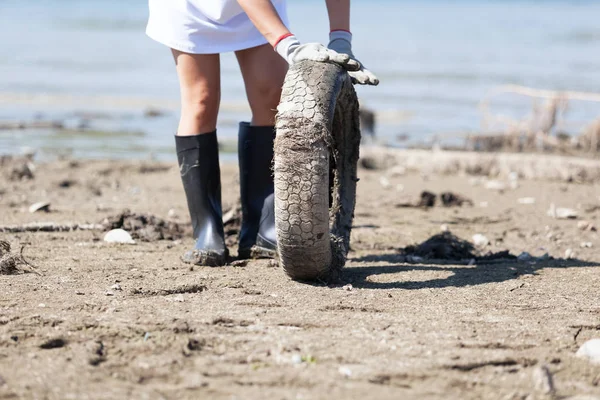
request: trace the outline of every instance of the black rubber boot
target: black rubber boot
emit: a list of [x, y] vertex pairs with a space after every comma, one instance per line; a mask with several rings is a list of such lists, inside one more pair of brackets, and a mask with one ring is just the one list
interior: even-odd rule
[[183, 262], [207, 266], [219, 266], [225, 264], [228, 254], [224, 239], [224, 231], [222, 217], [220, 173], [218, 146], [216, 132], [192, 136], [179, 136], [175, 137], [180, 172], [191, 218], [194, 237], [197, 241], [194, 249], [185, 253], [182, 257]]
[[239, 127], [238, 147], [242, 212], [242, 224], [240, 232], [238, 254], [240, 258], [272, 258], [276, 256], [277, 249], [274, 210], [274, 186], [272, 168], [275, 130], [272, 126], [266, 127], [252, 126], [248, 123], [242, 122]]

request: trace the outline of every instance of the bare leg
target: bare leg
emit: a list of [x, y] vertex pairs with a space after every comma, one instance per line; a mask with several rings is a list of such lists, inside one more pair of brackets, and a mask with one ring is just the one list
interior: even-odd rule
[[177, 136], [191, 136], [215, 131], [216, 127], [220, 100], [220, 59], [218, 54], [204, 54], [200, 55], [184, 53], [176, 50], [172, 50], [176, 65], [180, 85], [181, 103], [181, 115]]
[[275, 121], [276, 109], [279, 103], [283, 84], [288, 65], [269, 45], [264, 45], [236, 52], [237, 57], [245, 84], [248, 99], [252, 113], [252, 119], [251, 124], [255, 126], [273, 126]]

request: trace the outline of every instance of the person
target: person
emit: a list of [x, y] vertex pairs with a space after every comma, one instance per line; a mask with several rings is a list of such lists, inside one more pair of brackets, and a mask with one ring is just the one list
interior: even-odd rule
[[273, 154], [275, 112], [280, 99], [283, 82], [289, 65], [305, 60], [336, 63], [347, 69], [354, 83], [376, 85], [379, 80], [353, 56], [350, 28], [350, 0], [326, 0], [330, 27], [330, 41], [327, 47], [317, 43], [301, 44], [288, 28], [288, 19], [285, 0], [149, 0], [149, 17], [146, 32], [149, 37], [171, 48], [179, 80], [181, 100], [181, 114], [175, 141], [180, 171], [196, 241], [195, 248], [182, 255], [183, 262], [209, 266], [218, 266], [226, 263], [228, 250], [225, 244], [222, 217], [220, 173], [216, 127], [220, 100], [220, 53], [234, 51], [240, 67], [252, 116], [251, 121], [239, 123], [238, 141], [242, 218], [238, 254], [241, 259], [256, 256], [274, 256], [277, 250], [274, 221], [273, 180], [271, 169]]

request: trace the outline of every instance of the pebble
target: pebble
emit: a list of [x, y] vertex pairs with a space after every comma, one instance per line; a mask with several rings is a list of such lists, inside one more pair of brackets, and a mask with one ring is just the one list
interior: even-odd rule
[[553, 204], [551, 204], [550, 208], [547, 213], [547, 215], [556, 219], [575, 219], [579, 216], [578, 215], [577, 211], [567, 208], [558, 208]]
[[33, 204], [29, 207], [29, 211], [30, 213], [34, 213], [39, 211], [48, 212], [50, 211], [50, 202], [38, 202]]
[[576, 353], [576, 357], [584, 358], [595, 364], [600, 364], [600, 339], [592, 339], [583, 344], [580, 348]]
[[518, 201], [519, 204], [527, 205], [531, 205], [536, 203], [536, 199], [532, 197], [525, 197], [523, 198], [519, 198]]
[[473, 241], [476, 247], [482, 247], [486, 246], [490, 243], [489, 239], [485, 236], [481, 234], [475, 234], [472, 238]]
[[580, 245], [581, 248], [591, 248], [593, 247], [593, 243], [591, 242], [582, 242]]
[[106, 294], [104, 295], [109, 296], [114, 296], [114, 293], [110, 291], [108, 291], [104, 293]]
[[293, 356], [292, 354], [291, 360], [292, 364], [301, 364], [302, 362], [302, 358], [300, 354], [294, 354]]
[[493, 180], [485, 183], [485, 188], [491, 190], [502, 191], [506, 190], [506, 184], [500, 181], [494, 180]]
[[352, 376], [352, 372], [350, 368], [344, 366], [340, 366], [338, 369], [338, 372], [343, 376], [348, 378]]
[[570, 248], [565, 251], [565, 259], [571, 259], [575, 258], [575, 252], [571, 249]]
[[348, 284], [344, 286], [343, 285], [342, 289], [348, 291], [352, 291], [353, 289], [353, 288], [352, 284]]
[[486, 201], [482, 202], [480, 202], [479, 205], [481, 208], [487, 208], [489, 205], [490, 204]]
[[126, 231], [122, 229], [115, 229], [108, 232], [104, 237], [104, 241], [109, 243], [128, 244], [135, 244], [135, 242], [132, 238], [130, 234]]
[[112, 290], [118, 291], [122, 291], [122, 287], [118, 283], [113, 285], [109, 288]]
[[444, 224], [440, 226], [440, 230], [443, 232], [449, 232], [449, 226], [446, 224]]
[[167, 217], [173, 219], [178, 218], [178, 215], [175, 209], [169, 209], [167, 215]]

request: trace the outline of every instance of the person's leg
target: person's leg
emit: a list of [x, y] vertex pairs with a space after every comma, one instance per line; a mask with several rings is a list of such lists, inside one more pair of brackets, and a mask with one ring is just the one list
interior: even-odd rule
[[273, 50], [269, 44], [236, 52], [237, 57], [245, 84], [246, 92], [252, 113], [252, 118], [251, 125], [256, 126], [273, 126], [275, 121], [276, 109], [281, 97], [281, 90], [288, 66], [287, 62]]
[[173, 50], [181, 91], [181, 116], [178, 131], [175, 137], [180, 173], [188, 204], [196, 244], [194, 249], [184, 253], [183, 262], [212, 266], [222, 265], [226, 262], [227, 252], [224, 240], [221, 201], [220, 170], [216, 126], [220, 97], [219, 55], [194, 55]]
[[215, 131], [217, 122], [221, 94], [220, 89], [220, 59], [219, 54], [190, 54], [172, 50], [176, 65], [180, 85], [181, 107], [181, 114], [177, 136], [191, 136]]
[[280, 100], [281, 90], [287, 69], [287, 64], [269, 45], [265, 45], [241, 51], [236, 53], [245, 83], [246, 91], [252, 113], [251, 123], [245, 122], [240, 123], [238, 142], [240, 177], [240, 189], [243, 217], [240, 235], [239, 254], [240, 258], [257, 257], [273, 257], [276, 253], [276, 236], [274, 222], [274, 190], [272, 173], [273, 145], [275, 136], [274, 123], [277, 106]]

